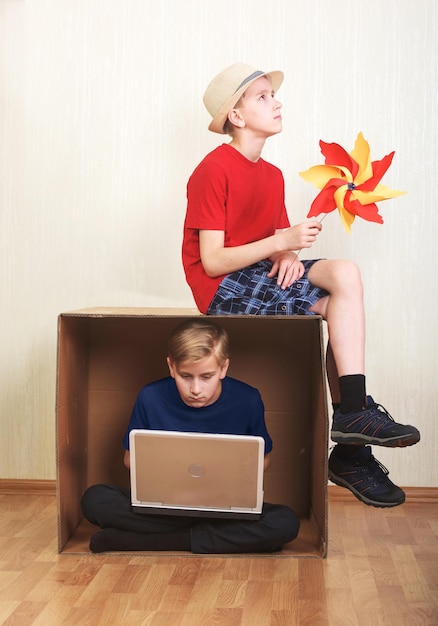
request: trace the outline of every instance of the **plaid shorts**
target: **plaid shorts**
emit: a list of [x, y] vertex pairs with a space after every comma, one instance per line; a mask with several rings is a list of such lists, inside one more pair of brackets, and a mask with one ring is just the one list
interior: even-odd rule
[[209, 306], [207, 314], [214, 315], [238, 314], [245, 315], [315, 315], [309, 309], [312, 305], [325, 296], [329, 295], [327, 291], [311, 284], [307, 277], [308, 271], [317, 260], [302, 260], [305, 270], [304, 275], [291, 286], [283, 290], [276, 284], [276, 277], [268, 278], [267, 276], [273, 264], [268, 261], [262, 261], [228, 275], [222, 280], [214, 297]]

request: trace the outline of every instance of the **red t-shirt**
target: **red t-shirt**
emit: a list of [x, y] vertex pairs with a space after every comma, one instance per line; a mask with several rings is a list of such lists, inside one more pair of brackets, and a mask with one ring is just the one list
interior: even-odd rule
[[187, 281], [192, 291], [196, 303], [202, 314], [206, 312], [224, 276], [209, 278], [203, 268], [200, 256], [199, 237], [199, 230], [217, 230], [224, 231], [224, 247], [239, 246], [265, 238], [274, 234], [277, 229], [287, 228], [290, 224], [286, 212], [284, 198], [284, 180], [281, 171], [276, 167], [260, 158], [257, 162], [252, 162], [228, 144], [223, 144], [208, 154], [194, 171], [188, 182], [187, 189], [187, 208], [182, 249], [182, 258]]

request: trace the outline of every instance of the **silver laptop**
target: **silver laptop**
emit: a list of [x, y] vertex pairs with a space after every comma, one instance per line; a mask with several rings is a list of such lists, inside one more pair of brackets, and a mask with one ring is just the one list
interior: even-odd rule
[[135, 429], [130, 432], [130, 457], [131, 497], [132, 510], [138, 513], [253, 519], [260, 517], [263, 501], [264, 439], [256, 436], [195, 433]]

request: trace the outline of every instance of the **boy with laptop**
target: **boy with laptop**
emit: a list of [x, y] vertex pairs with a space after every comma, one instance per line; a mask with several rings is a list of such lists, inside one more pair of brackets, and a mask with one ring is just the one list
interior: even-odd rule
[[[263, 403], [258, 390], [242, 382], [227, 376], [229, 362], [228, 337], [225, 330], [213, 322], [203, 318], [186, 320], [174, 329], [170, 336], [167, 360], [170, 376], [146, 385], [137, 397], [123, 442], [125, 466], [130, 468], [129, 433], [135, 429], [160, 430], [260, 436], [265, 442], [264, 470], [269, 466], [272, 442], [265, 424]], [[284, 544], [296, 539], [299, 529], [299, 517], [286, 505], [264, 503], [260, 518], [252, 520], [197, 517], [177, 515], [139, 514], [132, 510], [130, 493], [128, 489], [112, 485], [93, 485], [87, 489], [82, 498], [81, 504], [84, 516], [102, 529], [91, 536], [90, 547], [91, 552], [122, 551], [190, 551], [197, 554], [232, 553], [268, 553], [280, 550]]]

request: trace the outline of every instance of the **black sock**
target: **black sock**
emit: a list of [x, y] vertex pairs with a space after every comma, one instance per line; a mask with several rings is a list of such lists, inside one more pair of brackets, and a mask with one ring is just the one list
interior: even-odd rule
[[342, 413], [356, 412], [361, 410], [364, 406], [366, 393], [365, 388], [365, 376], [361, 374], [354, 375], [340, 376], [339, 381], [340, 392], [341, 398], [340, 409]]
[[332, 407], [334, 412], [338, 410], [339, 408], [340, 410], [340, 403], [338, 403], [332, 402]]
[[106, 528], [97, 532], [91, 537], [90, 544], [90, 550], [95, 553], [112, 551], [191, 551], [190, 529], [172, 533], [142, 534], [110, 528]]

